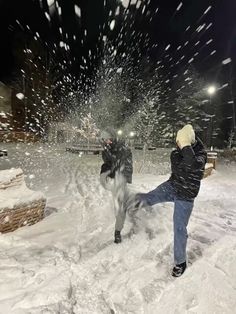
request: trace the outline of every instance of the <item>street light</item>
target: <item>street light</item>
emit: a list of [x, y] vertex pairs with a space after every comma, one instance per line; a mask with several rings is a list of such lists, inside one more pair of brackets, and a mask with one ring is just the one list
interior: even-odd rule
[[122, 130], [118, 130], [117, 134], [120, 136], [124, 133], [123, 132]]
[[216, 88], [213, 84], [212, 86], [209, 86], [207, 90], [208, 94], [211, 96], [215, 94], [216, 92]]
[[132, 149], [133, 149], [134, 140], [135, 132], [131, 131], [130, 131], [129, 135], [130, 139], [129, 140], [131, 150]]
[[[209, 95], [210, 99], [210, 107], [212, 104], [212, 96], [216, 93], [217, 89], [216, 86], [212, 85], [208, 87], [207, 91]], [[215, 115], [216, 114], [212, 114], [214, 115], [211, 115], [211, 126], [210, 141], [210, 147], [212, 147], [213, 139], [213, 119]], [[213, 112], [214, 112], [214, 108], [213, 107]]]

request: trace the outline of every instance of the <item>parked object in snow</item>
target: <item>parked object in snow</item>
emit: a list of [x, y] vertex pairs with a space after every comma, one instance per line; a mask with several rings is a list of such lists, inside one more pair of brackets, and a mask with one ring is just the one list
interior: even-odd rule
[[211, 163], [206, 163], [205, 165], [204, 174], [203, 178], [205, 178], [211, 175], [214, 168], [214, 165]]
[[207, 163], [212, 164], [213, 164], [213, 168], [216, 169], [216, 165], [218, 156], [217, 152], [213, 151], [208, 151], [207, 154]]
[[0, 157], [7, 156], [8, 154], [6, 150], [0, 150]]

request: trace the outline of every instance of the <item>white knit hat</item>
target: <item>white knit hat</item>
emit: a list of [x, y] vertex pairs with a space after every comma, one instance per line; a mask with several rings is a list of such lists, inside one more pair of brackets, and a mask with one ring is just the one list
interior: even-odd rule
[[117, 135], [116, 137], [116, 133], [114, 129], [110, 128], [106, 128], [105, 130], [101, 131], [100, 138], [104, 140], [111, 139], [116, 139]]
[[[182, 134], [184, 133], [187, 139], [188, 138], [190, 140], [191, 144], [194, 144], [195, 142], [195, 133], [193, 128], [192, 125], [188, 124], [186, 125], [180, 130]], [[177, 134], [176, 141], [177, 143], [179, 139], [178, 138], [178, 132]]]

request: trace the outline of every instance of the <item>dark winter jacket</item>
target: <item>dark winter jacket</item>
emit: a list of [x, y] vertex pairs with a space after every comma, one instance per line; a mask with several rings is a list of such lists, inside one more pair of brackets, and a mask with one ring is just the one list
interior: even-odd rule
[[101, 173], [103, 173], [109, 170], [110, 172], [109, 177], [114, 178], [117, 171], [120, 171], [124, 176], [127, 182], [128, 183], [132, 183], [133, 164], [132, 163], [132, 153], [130, 149], [123, 142], [115, 140], [111, 145], [105, 145], [102, 154], [102, 158], [104, 162], [101, 168]]
[[196, 143], [191, 146], [185, 146], [182, 150], [178, 148], [171, 153], [171, 168], [172, 172], [171, 176], [169, 180], [174, 188], [179, 198], [185, 200], [193, 200], [198, 194], [200, 187], [200, 182], [203, 177], [205, 165], [207, 160], [207, 155], [203, 145], [201, 141], [197, 139]]

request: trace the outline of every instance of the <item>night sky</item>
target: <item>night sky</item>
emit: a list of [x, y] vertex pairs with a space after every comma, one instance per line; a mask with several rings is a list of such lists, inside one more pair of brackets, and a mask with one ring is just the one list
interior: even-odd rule
[[[140, 45], [140, 54], [137, 54], [136, 59], [150, 58], [154, 64], [161, 60], [164, 64], [166, 71], [165, 75], [171, 76], [184, 70], [195, 53], [199, 53], [191, 64], [209, 81], [219, 81], [223, 84], [227, 77], [227, 73], [221, 63], [225, 58], [230, 58], [234, 61], [236, 53], [236, 21], [235, 16], [236, 4], [234, 0], [215, 1], [203, 0], [192, 0], [182, 1], [182, 7], [176, 11], [181, 2], [177, 0], [161, 0], [143, 1], [139, 9], [131, 6], [129, 10], [120, 12], [120, 16], [116, 16], [117, 22], [113, 32], [109, 29], [109, 25], [113, 18], [118, 1], [108, 0], [104, 4], [104, 0], [62, 0], [57, 2], [61, 9], [61, 14], [58, 14], [57, 6], [55, 12], [50, 10], [48, 4], [54, 1], [38, 0], [0, 0], [0, 36], [1, 40], [0, 77], [1, 81], [7, 81], [12, 79], [18, 66], [15, 61], [14, 49], [19, 45], [17, 35], [20, 31], [27, 36], [34, 37], [38, 31], [41, 41], [48, 44], [51, 50], [56, 43], [58, 51], [60, 41], [67, 42], [71, 49], [66, 55], [68, 71], [76, 75], [81, 71], [82, 57], [88, 58], [90, 49], [93, 55], [87, 69], [90, 73], [98, 65], [100, 55], [100, 43], [102, 35], [108, 35], [112, 41], [122, 30], [125, 35], [122, 40], [122, 51], [133, 45]], [[74, 3], [81, 9], [81, 18], [75, 15]], [[147, 35], [149, 42], [145, 45], [140, 39], [140, 34]], [[206, 24], [202, 31], [196, 32], [197, 27]], [[45, 15], [45, 11], [50, 15], [50, 22]], [[129, 33], [133, 31], [135, 35], [131, 39]], [[184, 54], [185, 59], [176, 64]], [[65, 59], [65, 55], [61, 52], [61, 60]], [[177, 51], [178, 45], [182, 45], [181, 49]], [[173, 58], [169, 63], [168, 55]], [[208, 13], [203, 14], [212, 5]], [[206, 31], [206, 28], [211, 22], [212, 24]], [[170, 49], [165, 50], [170, 43]], [[143, 3], [147, 6], [142, 9]], [[111, 9], [112, 15], [108, 16]], [[130, 23], [135, 23], [130, 28]], [[127, 15], [127, 21], [123, 18]], [[207, 44], [210, 39], [214, 40]], [[196, 47], [195, 44], [200, 41]]]
[[[113, 112], [120, 106], [120, 112], [113, 122], [118, 127], [136, 111], [146, 95], [157, 94], [166, 118], [164, 123], [171, 125], [176, 119], [185, 119], [186, 113], [192, 110], [193, 116], [198, 115], [196, 119], [203, 122], [202, 130], [210, 129], [209, 116], [214, 116], [215, 136], [226, 143], [232, 130], [235, 132], [235, 110], [236, 70], [235, 66], [236, 46], [236, 0], [228, 0], [101, 0], [0, 0], [0, 80], [18, 92], [23, 92], [33, 123], [37, 125], [38, 117], [43, 117], [43, 131], [52, 118], [62, 120], [73, 112], [85, 112], [89, 110], [91, 99], [94, 106], [99, 102], [106, 105], [105, 111]], [[215, 84], [217, 90], [212, 101], [209, 100], [208, 87]], [[198, 92], [202, 93], [201, 99], [192, 106], [187, 104], [195, 101], [193, 95]], [[198, 110], [198, 105], [205, 106], [203, 118]], [[175, 109], [181, 98], [185, 99], [180, 109]], [[179, 118], [174, 113], [178, 111]]]

